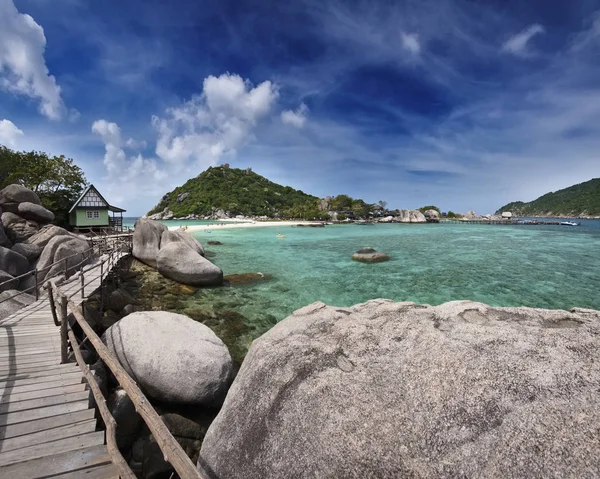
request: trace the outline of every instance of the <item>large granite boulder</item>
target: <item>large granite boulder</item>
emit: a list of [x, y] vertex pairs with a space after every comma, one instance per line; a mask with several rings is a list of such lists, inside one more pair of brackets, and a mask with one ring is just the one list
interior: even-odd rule
[[157, 259], [157, 270], [164, 276], [175, 281], [186, 284], [196, 286], [206, 286], [221, 285], [223, 281], [223, 273], [221, 269], [206, 259], [183, 242], [170, 242], [165, 246], [161, 247]]
[[600, 312], [588, 310], [557, 311], [523, 308], [494, 308], [478, 303], [460, 300], [435, 307], [378, 300], [348, 308], [333, 308], [318, 302], [299, 310], [253, 342], [220, 412], [208, 431], [200, 451], [199, 468], [210, 478], [246, 479], [295, 477], [346, 478], [379, 477], [593, 477], [600, 468], [599, 442], [600, 404]]
[[54, 266], [51, 267], [47, 274], [47, 278], [52, 278], [66, 271], [67, 278], [74, 274], [82, 267], [88, 264], [93, 257], [90, 244], [85, 240], [78, 238], [68, 237], [67, 241], [61, 241], [56, 248], [53, 259]]
[[23, 293], [15, 289], [1, 292], [0, 295], [0, 319], [3, 319], [7, 317], [35, 301], [35, 296], [31, 295], [27, 293]]
[[23, 186], [16, 184], [11, 184], [0, 191], [0, 203], [5, 211], [9, 210], [3, 205], [10, 204], [28, 202], [39, 205], [41, 204], [39, 197], [31, 190]]
[[372, 248], [362, 248], [354, 253], [351, 258], [355, 261], [369, 263], [375, 263], [389, 261], [390, 257], [384, 253], [379, 252]]
[[179, 242], [185, 244], [202, 256], [206, 255], [204, 249], [200, 242], [190, 234], [185, 231], [181, 230], [167, 230], [162, 233], [160, 245], [161, 249], [167, 245], [172, 242]]
[[45, 225], [34, 235], [27, 239], [26, 243], [36, 245], [43, 249], [49, 243], [51, 239], [57, 236], [64, 236], [79, 237], [60, 227], [55, 225]]
[[167, 226], [157, 221], [148, 219], [141, 218], [135, 221], [134, 229], [132, 254], [135, 258], [151, 266], [156, 268], [157, 264], [157, 258], [161, 244], [161, 237], [164, 232], [168, 230]]
[[0, 292], [11, 290], [17, 290], [19, 283], [19, 279], [14, 279], [13, 275], [10, 274], [4, 271], [0, 270]]
[[423, 213], [426, 219], [433, 220], [438, 220], [440, 219], [440, 215], [438, 211], [433, 209], [428, 209], [430, 210], [427, 210]]
[[5, 232], [8, 237], [13, 244], [27, 241], [32, 236], [39, 231], [39, 225], [34, 221], [25, 219], [16, 214], [7, 211], [7, 212], [2, 213], [1, 220], [4, 226]]
[[426, 218], [420, 211], [416, 210], [408, 210], [404, 209], [400, 210], [396, 218], [396, 222], [405, 223], [426, 223]]
[[43, 224], [52, 222], [56, 216], [52, 212], [40, 205], [30, 202], [23, 202], [18, 205], [18, 215], [26, 219], [32, 220]]
[[[54, 265], [54, 260], [56, 252], [59, 246], [63, 243], [68, 241], [73, 238], [69, 235], [59, 235], [51, 238], [48, 242], [44, 247], [40, 256], [36, 264], [36, 267], [40, 272], [42, 279], [47, 275], [49, 271]], [[63, 267], [64, 270], [64, 264]]]
[[233, 364], [226, 346], [208, 327], [184, 315], [167, 312], [136, 312], [126, 316], [107, 330], [102, 337], [104, 343], [148, 396], [162, 402], [180, 404], [216, 405], [222, 401], [230, 381]]
[[34, 244], [21, 243], [17, 243], [11, 248], [14, 252], [18, 253], [27, 258], [28, 261], [31, 262], [35, 261], [40, 255], [42, 251], [42, 248]]
[[12, 243], [9, 239], [6, 234], [2, 223], [0, 221], [0, 246], [8, 247], [8, 248], [12, 247]]
[[27, 272], [29, 268], [29, 261], [23, 255], [4, 247], [0, 247], [0, 270], [1, 270], [13, 276], [18, 276]]

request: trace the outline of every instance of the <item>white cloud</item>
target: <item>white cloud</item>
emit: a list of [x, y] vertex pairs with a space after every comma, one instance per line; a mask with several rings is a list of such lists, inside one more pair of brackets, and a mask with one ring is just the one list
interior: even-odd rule
[[18, 139], [24, 135], [23, 131], [16, 127], [10, 120], [4, 119], [0, 121], [0, 144], [2, 144], [13, 148], [16, 144]]
[[202, 94], [193, 97], [181, 106], [168, 109], [166, 119], [153, 115], [152, 122], [158, 134], [156, 153], [160, 158], [173, 165], [181, 165], [191, 159], [199, 166], [205, 167], [215, 164], [224, 155], [232, 155], [251, 138], [253, 132], [259, 121], [269, 113], [278, 97], [277, 87], [268, 80], [255, 87], [248, 81], [244, 81], [240, 76], [228, 73], [217, 77], [209, 76], [204, 81]]
[[542, 25], [538, 24], [533, 24], [524, 30], [508, 39], [502, 46], [502, 51], [504, 52], [511, 53], [518, 56], [527, 56], [529, 52], [528, 51], [527, 46], [530, 40], [535, 36], [542, 33], [545, 31]]
[[417, 34], [412, 34], [402, 33], [401, 37], [402, 41], [402, 47], [409, 52], [414, 55], [419, 55], [421, 50], [419, 40]]
[[297, 128], [303, 128], [306, 122], [309, 109], [303, 102], [296, 111], [286, 110], [281, 113], [281, 119], [284, 124], [292, 125]]
[[51, 119], [59, 119], [63, 113], [64, 107], [60, 94], [60, 89], [54, 77], [50, 75], [44, 59], [46, 40], [43, 29], [31, 16], [19, 13], [12, 0], [0, 0], [0, 87], [15, 94], [23, 95], [41, 100], [40, 113]]

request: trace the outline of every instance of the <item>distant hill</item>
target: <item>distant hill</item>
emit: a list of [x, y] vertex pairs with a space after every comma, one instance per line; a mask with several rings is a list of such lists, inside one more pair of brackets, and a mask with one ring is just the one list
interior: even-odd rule
[[148, 215], [160, 212], [167, 208], [172, 211], [175, 217], [183, 217], [189, 215], [208, 215], [215, 209], [220, 209], [235, 214], [266, 216], [272, 217], [284, 210], [307, 204], [315, 204], [318, 198], [287, 186], [283, 186], [270, 181], [254, 172], [249, 168], [244, 170], [223, 166], [209, 168], [196, 177], [189, 180], [183, 185], [164, 195], [160, 203], [151, 210]]
[[500, 214], [504, 211], [509, 211], [518, 216], [542, 216], [573, 217], [600, 216], [600, 177], [586, 182], [579, 184], [554, 192], [548, 193], [540, 197], [533, 201], [527, 203], [520, 201], [509, 203], [498, 210], [495, 214]]

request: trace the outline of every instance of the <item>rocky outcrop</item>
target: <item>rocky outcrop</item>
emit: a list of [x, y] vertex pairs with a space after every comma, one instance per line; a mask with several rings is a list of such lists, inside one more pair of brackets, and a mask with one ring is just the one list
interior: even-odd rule
[[31, 202], [23, 202], [18, 205], [18, 214], [25, 219], [35, 221], [39, 223], [49, 223], [53, 221], [55, 217], [54, 213], [53, 213], [42, 206]]
[[182, 243], [186, 245], [194, 251], [204, 257], [205, 253], [203, 246], [198, 240], [188, 233], [182, 230], [167, 230], [162, 233], [161, 238], [160, 246], [161, 250], [164, 246], [166, 246], [170, 243], [175, 242]]
[[143, 262], [155, 268], [164, 276], [178, 282], [195, 286], [209, 286], [222, 284], [223, 280], [222, 270], [204, 258], [205, 252], [201, 243], [188, 233], [182, 230], [170, 231], [164, 224], [148, 219], [137, 219], [133, 236], [133, 256]]
[[406, 210], [402, 209], [404, 210], [399, 210], [398, 216], [396, 217], [395, 222], [406, 223], [426, 223], [426, 218], [420, 211], [416, 210]]
[[2, 212], [1, 220], [5, 230], [6, 235], [13, 244], [19, 242], [24, 242], [39, 231], [39, 225], [37, 222], [23, 218], [16, 214], [11, 212]]
[[51, 239], [57, 236], [69, 236], [77, 238], [79, 237], [60, 227], [55, 225], [46, 225], [40, 229], [37, 233], [32, 236], [25, 241], [26, 244], [32, 244], [44, 249]]
[[25, 187], [17, 184], [11, 184], [0, 191], [0, 205], [4, 211], [11, 211], [16, 212], [18, 209], [18, 204], [26, 202], [32, 203], [37, 205], [41, 205], [41, 201], [35, 192]]
[[384, 253], [378, 252], [372, 248], [364, 248], [357, 251], [351, 256], [354, 261], [369, 263], [376, 263], [388, 261], [390, 257]]
[[34, 244], [18, 243], [12, 247], [12, 251], [13, 251], [25, 257], [30, 262], [35, 261], [40, 255], [42, 251], [42, 248]]
[[168, 403], [214, 405], [222, 401], [230, 381], [233, 364], [226, 346], [208, 327], [181, 314], [165, 312], [136, 312], [125, 317], [106, 331], [102, 338], [108, 348], [149, 397]]
[[0, 270], [1, 270], [13, 276], [19, 276], [27, 272], [29, 268], [29, 261], [23, 255], [4, 247], [0, 247]]
[[4, 271], [0, 270], [0, 292], [11, 290], [16, 290], [19, 285], [19, 280], [14, 278], [14, 276]]
[[254, 479], [268, 477], [588, 477], [600, 468], [598, 449], [600, 414], [600, 312], [588, 310], [557, 311], [523, 308], [496, 308], [462, 300], [435, 307], [378, 300], [348, 308], [333, 308], [318, 302], [297, 311], [253, 342], [220, 412], [208, 431], [200, 451], [199, 468], [209, 477]]
[[156, 213], [148, 216], [142, 219], [159, 220], [168, 220], [173, 218], [174, 217], [174, 213], [170, 210], [166, 207], [162, 212]]
[[0, 320], [7, 317], [19, 310], [23, 307], [35, 302], [35, 296], [15, 289], [11, 289], [1, 292], [0, 293]]
[[156, 262], [161, 243], [161, 235], [169, 229], [163, 224], [153, 220], [141, 218], [135, 221], [133, 237], [133, 248], [132, 253], [135, 258], [155, 268], [157, 264]]

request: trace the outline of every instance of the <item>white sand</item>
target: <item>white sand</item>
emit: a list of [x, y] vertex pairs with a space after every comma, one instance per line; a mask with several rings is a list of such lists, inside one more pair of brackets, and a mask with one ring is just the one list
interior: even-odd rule
[[[188, 225], [186, 231], [191, 232], [203, 231], [205, 230], [216, 231], [224, 229], [237, 228], [270, 227], [268, 226], [286, 226], [318, 224], [322, 224], [322, 222], [300, 221], [263, 221], [243, 222], [239, 220], [241, 222], [229, 223], [222, 223], [216, 222], [210, 225]], [[168, 230], [175, 230], [180, 229], [180, 226], [171, 226]], [[186, 227], [185, 222], [182, 222], [181, 226]]]

